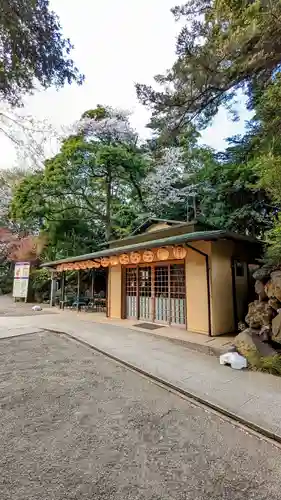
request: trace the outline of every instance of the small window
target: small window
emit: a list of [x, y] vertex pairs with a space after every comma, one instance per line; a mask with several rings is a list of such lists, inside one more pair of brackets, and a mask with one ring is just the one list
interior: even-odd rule
[[236, 260], [235, 265], [235, 273], [237, 277], [244, 277], [245, 273], [245, 268], [244, 263], [238, 262]]

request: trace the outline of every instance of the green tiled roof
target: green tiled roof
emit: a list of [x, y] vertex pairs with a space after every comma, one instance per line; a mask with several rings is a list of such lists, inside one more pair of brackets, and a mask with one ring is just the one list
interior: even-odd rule
[[248, 243], [261, 245], [262, 241], [256, 239], [251, 237], [241, 235], [234, 233], [221, 230], [215, 230], [213, 231], [205, 231], [181, 234], [176, 236], [172, 236], [160, 239], [156, 239], [151, 241], [142, 242], [120, 247], [103, 250], [88, 254], [70, 257], [63, 259], [41, 264], [41, 267], [52, 267], [64, 263], [77, 262], [87, 260], [119, 254], [137, 250], [155, 248], [168, 245], [181, 244], [187, 242], [200, 241], [211, 241], [221, 239], [227, 239], [247, 242]]

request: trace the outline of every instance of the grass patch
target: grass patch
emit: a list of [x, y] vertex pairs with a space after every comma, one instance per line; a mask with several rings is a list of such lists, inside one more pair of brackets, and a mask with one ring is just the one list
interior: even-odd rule
[[247, 358], [249, 366], [252, 370], [257, 371], [263, 372], [279, 376], [281, 376], [281, 355], [277, 354], [273, 356], [265, 357], [259, 357], [256, 353], [248, 354]]

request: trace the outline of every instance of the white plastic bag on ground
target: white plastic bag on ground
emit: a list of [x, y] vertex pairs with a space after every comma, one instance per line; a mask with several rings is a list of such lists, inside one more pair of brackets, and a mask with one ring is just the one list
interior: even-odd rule
[[42, 310], [41, 306], [37, 305], [36, 305], [32, 307], [32, 310], [35, 311], [41, 311]]
[[238, 370], [240, 369], [247, 368], [247, 359], [236, 352], [229, 352], [224, 354], [220, 355], [220, 364], [223, 365], [229, 365], [234, 369]]

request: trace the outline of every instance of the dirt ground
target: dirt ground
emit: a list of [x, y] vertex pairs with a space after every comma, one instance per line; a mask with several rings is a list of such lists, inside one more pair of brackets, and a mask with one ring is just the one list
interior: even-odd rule
[[211, 413], [189, 403], [132, 372], [68, 338], [49, 333], [40, 333], [0, 341], [0, 395], [1, 411], [0, 498], [4, 500], [61, 500], [138, 499], [157, 500], [268, 499], [280, 499], [281, 477], [281, 450]]
[[14, 317], [31, 316], [49, 314], [54, 314], [58, 311], [54, 308], [50, 308], [48, 304], [39, 304], [42, 310], [34, 312], [32, 309], [33, 306], [38, 304], [26, 303], [22, 300], [15, 301], [11, 295], [0, 295], [0, 316], [9, 317]]

